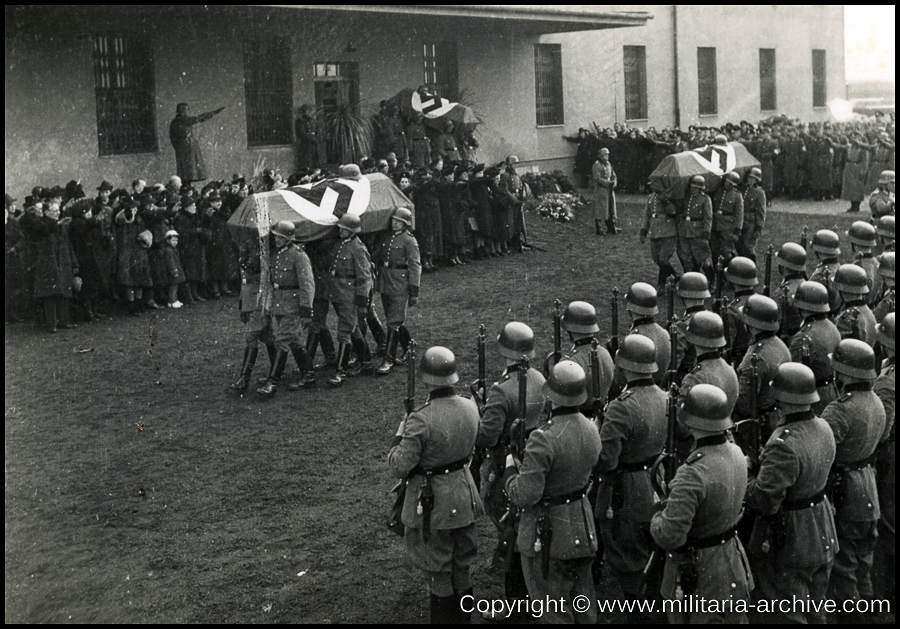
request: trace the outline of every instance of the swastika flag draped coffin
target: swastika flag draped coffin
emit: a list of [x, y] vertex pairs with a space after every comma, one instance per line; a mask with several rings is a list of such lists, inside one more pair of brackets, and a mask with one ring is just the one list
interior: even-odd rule
[[235, 210], [227, 225], [237, 239], [249, 235], [265, 235], [273, 225], [282, 220], [292, 221], [295, 226], [295, 239], [302, 241], [310, 241], [320, 239], [332, 233], [340, 217], [347, 213], [359, 216], [363, 233], [379, 231], [389, 227], [392, 212], [399, 207], [406, 207], [415, 213], [413, 204], [388, 177], [379, 173], [363, 175], [359, 180], [337, 178], [309, 184], [251, 195]]
[[650, 183], [653, 190], [665, 191], [672, 200], [685, 198], [691, 177], [698, 175], [704, 176], [706, 183], [706, 190], [709, 195], [718, 188], [724, 175], [732, 171], [738, 172], [742, 179], [750, 168], [760, 166], [760, 162], [739, 142], [730, 142], [723, 145], [715, 144], [666, 156], [650, 175]]
[[424, 117], [424, 124], [435, 129], [442, 130], [445, 120], [451, 120], [458, 129], [462, 129], [468, 132], [474, 130], [479, 122], [477, 116], [471, 108], [430, 93], [421, 88], [419, 90], [405, 89], [394, 96], [387, 102], [400, 106], [401, 114], [408, 119], [412, 119], [416, 113], [422, 113]]

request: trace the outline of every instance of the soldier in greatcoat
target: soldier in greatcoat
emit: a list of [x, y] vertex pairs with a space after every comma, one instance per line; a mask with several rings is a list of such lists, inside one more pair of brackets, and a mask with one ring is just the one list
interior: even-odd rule
[[613, 360], [607, 349], [601, 345], [597, 348], [600, 373], [599, 378], [599, 390], [594, 390], [594, 378], [592, 374], [591, 363], [592, 342], [599, 329], [596, 312], [591, 304], [581, 301], [572, 301], [564, 310], [561, 326], [568, 333], [573, 345], [571, 350], [566, 354], [565, 359], [576, 363], [587, 373], [587, 385], [588, 397], [581, 411], [588, 416], [593, 415], [594, 405], [604, 406], [613, 381], [615, 368]]
[[413, 119], [406, 128], [406, 137], [409, 144], [409, 157], [416, 169], [423, 168], [427, 166], [430, 161], [431, 152], [431, 143], [426, 131], [424, 123], [424, 115], [420, 112], [416, 112]]
[[829, 292], [829, 302], [832, 312], [836, 312], [840, 302], [839, 294], [834, 288], [834, 277], [840, 265], [838, 258], [841, 254], [839, 236], [833, 231], [824, 229], [816, 232], [812, 241], [812, 248], [818, 261], [817, 265], [809, 279], [823, 284]]
[[754, 262], [750, 259], [739, 255], [729, 262], [725, 271], [726, 286], [733, 286], [733, 294], [731, 298], [725, 297], [726, 304], [721, 316], [728, 318], [727, 348], [726, 353], [733, 362], [740, 363], [752, 340], [751, 334], [743, 320], [742, 309], [750, 297], [755, 294], [758, 285], [757, 268]]
[[685, 272], [692, 272], [701, 271], [711, 280], [713, 272], [713, 266], [709, 244], [712, 229], [713, 213], [711, 199], [705, 194], [705, 181], [702, 176], [698, 175], [691, 179], [690, 189], [678, 227], [677, 253]]
[[893, 216], [895, 203], [894, 189], [895, 181], [895, 173], [892, 169], [880, 172], [877, 182], [877, 189], [871, 193], [868, 200], [868, 204], [872, 215], [873, 221], [877, 221], [884, 216]]
[[865, 270], [868, 279], [869, 295], [870, 299], [881, 290], [880, 279], [877, 275], [878, 261], [874, 254], [874, 248], [877, 244], [877, 236], [875, 228], [871, 223], [864, 221], [856, 221], [850, 227], [847, 233], [851, 244], [851, 254], [853, 258], [853, 263]]
[[874, 385], [873, 390], [882, 403], [886, 417], [885, 431], [887, 438], [883, 440], [876, 451], [876, 476], [881, 512], [881, 518], [878, 525], [879, 536], [876, 551], [877, 558], [873, 568], [873, 576], [875, 595], [880, 598], [894, 597], [895, 591], [895, 395], [895, 315], [892, 311], [879, 323], [877, 337], [885, 357]]
[[608, 148], [604, 147], [599, 150], [598, 158], [592, 168], [592, 183], [594, 190], [593, 214], [596, 234], [601, 235], [602, 231], [600, 225], [604, 220], [609, 235], [615, 235], [617, 231], [617, 217], [615, 191], [617, 184], [617, 176], [610, 160], [610, 152]]
[[850, 207], [846, 212], [859, 212], [861, 203], [866, 194], [866, 179], [868, 170], [869, 152], [866, 148], [860, 145], [861, 135], [855, 132], [847, 149], [842, 178], [841, 198], [850, 202]]
[[682, 301], [684, 308], [684, 312], [674, 323], [677, 336], [676, 355], [672, 357], [673, 367], [676, 371], [675, 378], [675, 384], [680, 383], [685, 374], [693, 368], [696, 358], [693, 348], [686, 338], [686, 332], [693, 316], [697, 313], [706, 310], [705, 301], [711, 297], [706, 276], [701, 273], [689, 272], [684, 274], [679, 278], [675, 288], [676, 294]]
[[783, 279], [773, 297], [778, 305], [780, 310], [786, 318], [783, 323], [783, 333], [790, 335], [796, 334], [802, 323], [802, 318], [793, 300], [799, 286], [807, 280], [806, 269], [807, 254], [805, 249], [798, 244], [789, 242], [783, 244], [775, 255], [777, 267]]
[[691, 388], [699, 384], [712, 384], [724, 392], [733, 408], [739, 393], [739, 382], [734, 368], [723, 359], [723, 351], [726, 342], [723, 322], [720, 316], [713, 312], [699, 311], [691, 318], [685, 333], [685, 340], [691, 345], [696, 356], [696, 362], [692, 369], [686, 374], [680, 384], [679, 401], [683, 401], [684, 397]]
[[188, 184], [193, 181], [204, 180], [209, 177], [202, 155], [199, 144], [193, 134], [193, 125], [210, 119], [222, 111], [224, 107], [194, 116], [188, 115], [189, 107], [187, 103], [179, 103], [176, 107], [176, 117], [170, 122], [169, 133], [171, 142], [175, 151], [176, 159], [176, 172], [184, 184]]
[[875, 343], [875, 332], [877, 324], [873, 313], [866, 302], [866, 296], [869, 291], [868, 278], [864, 269], [854, 264], [842, 264], [834, 276], [834, 286], [841, 298], [841, 305], [835, 317], [834, 323], [841, 334], [841, 338], [855, 338], [864, 342], [873, 347]]
[[840, 332], [828, 317], [829, 307], [827, 292], [823, 286], [816, 282], [806, 281], [799, 286], [795, 294], [794, 303], [803, 319], [803, 323], [798, 332], [791, 337], [789, 344], [792, 361], [803, 363], [813, 371], [819, 401], [812, 403], [812, 409], [819, 416], [826, 406], [837, 397], [837, 390], [834, 381], [834, 373], [831, 365], [830, 356], [841, 340]]
[[671, 340], [669, 332], [655, 321], [655, 317], [659, 312], [657, 291], [649, 283], [637, 282], [630, 286], [624, 297], [625, 309], [632, 318], [632, 325], [629, 334], [639, 334], [650, 338], [654, 343], [656, 350], [656, 362], [658, 369], [653, 378], [657, 385], [664, 386], [671, 359]]
[[882, 288], [880, 292], [876, 297], [877, 301], [873, 304], [873, 314], [876, 320], [880, 323], [888, 313], [895, 311], [896, 298], [895, 291], [895, 254], [892, 250], [881, 254], [878, 259], [879, 263], [877, 274], [881, 281]]
[[649, 236], [650, 242], [651, 259], [658, 266], [657, 289], [658, 293], [662, 291], [669, 276], [675, 276], [676, 272], [672, 265], [672, 258], [675, 254], [676, 245], [678, 208], [667, 196], [664, 192], [654, 192], [649, 195], [639, 236], [642, 245]]

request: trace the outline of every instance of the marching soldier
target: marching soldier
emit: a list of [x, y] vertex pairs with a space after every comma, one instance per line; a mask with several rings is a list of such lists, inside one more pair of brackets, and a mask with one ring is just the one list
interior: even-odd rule
[[834, 505], [839, 547], [829, 583], [829, 598], [845, 601], [873, 597], [871, 574], [880, 511], [873, 462], [873, 454], [884, 435], [885, 421], [884, 407], [872, 389], [876, 376], [875, 356], [871, 347], [861, 341], [844, 338], [832, 354], [832, 364], [841, 396], [826, 407], [822, 417], [831, 427], [837, 447], [835, 462], [831, 473], [829, 498]]
[[881, 278], [882, 290], [880, 297], [873, 307], [873, 311], [876, 321], [881, 322], [888, 313], [895, 311], [895, 256], [894, 252], [890, 251], [882, 254], [878, 259], [879, 263], [877, 274]]
[[332, 335], [327, 325], [327, 319], [330, 306], [327, 296], [330, 279], [329, 271], [330, 259], [330, 252], [334, 245], [334, 239], [324, 239], [311, 242], [306, 245], [306, 250], [312, 265], [315, 283], [315, 296], [313, 302], [313, 318], [307, 338], [306, 350], [310, 361], [314, 361], [317, 350], [320, 346], [323, 354], [323, 359], [313, 365], [314, 370], [320, 370], [336, 366], [336, 352]]
[[766, 193], [760, 185], [762, 174], [760, 168], [752, 167], [746, 178], [746, 186], [743, 196], [743, 224], [741, 228], [741, 236], [737, 250], [739, 254], [756, 262], [756, 246], [765, 224], [767, 203]]
[[744, 219], [744, 210], [743, 197], [736, 187], [740, 182], [740, 175], [732, 170], [725, 175], [720, 188], [714, 193], [713, 204], [714, 211], [712, 235], [710, 242], [710, 248], [713, 260], [718, 260], [721, 255], [728, 263], [735, 254], [735, 246], [740, 240]]
[[406, 485], [402, 516], [405, 544], [412, 563], [423, 572], [429, 589], [431, 622], [440, 624], [469, 622], [460, 608], [460, 598], [473, 592], [469, 569], [477, 553], [477, 530], [475, 519], [481, 509], [478, 492], [468, 466], [478, 432], [479, 416], [475, 401], [456, 395], [453, 386], [458, 380], [455, 356], [448, 348], [435, 346], [426, 351], [421, 359], [420, 376], [429, 388], [428, 402], [415, 410], [401, 422], [387, 459], [393, 477], [404, 479]]
[[[653, 512], [654, 495], [649, 471], [665, 445], [667, 433], [667, 394], [655, 384], [652, 376], [657, 372], [656, 349], [652, 340], [637, 334], [626, 336], [616, 354], [615, 363], [626, 379], [627, 386], [624, 392], [608, 404], [600, 434], [602, 445], [597, 467], [600, 477], [596, 512], [604, 545], [604, 556], [627, 600], [638, 600], [644, 569], [650, 557], [652, 546], [650, 523]], [[629, 622], [641, 618], [636, 611], [629, 613]]]
[[805, 364], [813, 371], [819, 401], [813, 403], [812, 410], [819, 415], [830, 402], [837, 398], [837, 391], [834, 381], [834, 373], [831, 365], [830, 356], [841, 340], [840, 332], [828, 317], [829, 308], [827, 289], [817, 282], [806, 281], [801, 284], [794, 297], [794, 303], [803, 318], [803, 324], [799, 331], [791, 338], [789, 346], [792, 361]]
[[279, 221], [273, 229], [276, 249], [271, 259], [270, 272], [273, 292], [270, 311], [276, 351], [275, 360], [266, 383], [256, 391], [259, 395], [271, 398], [277, 391], [277, 383], [283, 375], [288, 354], [292, 352], [300, 370], [299, 388], [316, 385], [305, 350], [299, 343], [299, 336], [303, 328], [308, 327], [311, 321], [314, 290], [314, 282], [311, 265], [305, 253], [293, 243], [295, 227], [290, 221]]
[[[422, 268], [418, 244], [414, 236], [409, 232], [412, 222], [412, 212], [406, 208], [399, 208], [394, 211], [391, 221], [391, 233], [384, 236], [376, 249], [375, 260], [376, 267], [375, 291], [380, 293], [388, 327], [385, 354], [382, 363], [375, 372], [379, 375], [387, 375], [393, 368], [396, 358], [397, 346], [405, 326], [408, 306], [414, 306], [418, 300]], [[406, 337], [410, 336], [407, 330]]]
[[615, 367], [611, 356], [606, 348], [601, 345], [597, 348], [600, 367], [599, 390], [594, 392], [590, 357], [592, 349], [592, 341], [599, 330], [595, 308], [591, 304], [581, 301], [572, 301], [565, 309], [561, 323], [561, 327], [568, 332], [570, 338], [573, 343], [572, 349], [565, 358], [578, 364], [587, 375], [587, 382], [588, 398], [581, 412], [589, 416], [593, 414], [593, 402], [597, 401], [604, 406], [613, 381]]
[[[763, 600], [787, 599], [824, 603], [837, 545], [837, 535], [831, 505], [826, 495], [828, 475], [836, 453], [835, 440], [829, 425], [810, 408], [819, 401], [813, 372], [804, 365], [792, 362], [780, 365], [776, 371], [772, 387], [775, 400], [784, 418], [766, 444], [760, 457], [758, 472], [752, 470], [746, 493], [747, 506], [761, 517], [756, 518], [748, 547], [757, 587], [756, 598]], [[823, 611], [805, 614], [792, 607], [788, 611], [778, 610], [780, 622], [825, 624], [827, 619]]]
[[[361, 229], [359, 217], [345, 213], [339, 220], [338, 224], [340, 240], [334, 244], [330, 257], [328, 291], [325, 296], [333, 305], [338, 317], [338, 351], [335, 374], [327, 383], [333, 387], [340, 387], [347, 376], [367, 375], [373, 372], [370, 349], [361, 331], [361, 322], [365, 321], [368, 308], [368, 296], [371, 285], [371, 264], [368, 251], [357, 236]], [[360, 362], [354, 370], [348, 372], [349, 349], [351, 344]]]
[[[549, 420], [529, 436], [521, 464], [508, 454], [504, 482], [511, 502], [523, 509], [517, 541], [529, 594], [533, 600], [565, 600], [558, 608], [548, 605], [541, 622], [596, 622], [595, 592], [591, 570], [598, 544], [591, 508], [587, 495], [592, 470], [601, 451], [600, 435], [595, 424], [578, 411], [588, 400], [585, 372], [578, 364], [564, 360], [552, 367], [550, 378], [543, 385], [543, 392], [551, 401], [552, 409]], [[586, 610], [574, 612], [572, 603], [579, 595], [589, 602]]]
[[[649, 235], [650, 241], [650, 249], [652, 260], [658, 267], [657, 292], [663, 292], [668, 276], [677, 276], [672, 264], [672, 258], [675, 254], [676, 246], [678, 208], [667, 196], [664, 192], [652, 191], [648, 198], [639, 238], [643, 245]], [[596, 226], [599, 234], [599, 221]]]
[[676, 285], [676, 295], [681, 299], [685, 309], [683, 315], [674, 323], [677, 334], [677, 353], [672, 358], [676, 370], [675, 383], [680, 383], [685, 374], [693, 367], [696, 357], [690, 345], [686, 339], [685, 334], [692, 317], [698, 312], [706, 310], [705, 300], [711, 298], [707, 279], [702, 273], [689, 272], [682, 275]]
[[712, 277], [713, 269], [709, 242], [712, 229], [713, 215], [711, 199], [705, 194], [705, 180], [700, 174], [691, 178], [689, 195], [685, 202], [684, 214], [678, 224], [677, 253], [685, 272], [693, 272], [702, 271], [709, 281]]
[[876, 477], [881, 513], [881, 519], [878, 526], [879, 536], [877, 556], [880, 560], [874, 565], [875, 596], [894, 598], [895, 588], [895, 431], [894, 426], [895, 413], [895, 314], [891, 311], [878, 326], [877, 337], [886, 356], [881, 371], [872, 389], [881, 401], [886, 415], [885, 431], [887, 435], [876, 451]]
[[[753, 582], [744, 548], [736, 535], [736, 526], [740, 518], [747, 480], [747, 469], [744, 457], [739, 448], [728, 440], [726, 431], [733, 426], [731, 407], [724, 392], [712, 385], [701, 384], [691, 388], [679, 409], [679, 422], [688, 428], [695, 440], [695, 448], [678, 469], [670, 485], [667, 499], [659, 504], [661, 508], [651, 519], [651, 534], [656, 543], [667, 552], [661, 592], [665, 599], [683, 600], [688, 596], [710, 600], [748, 601]], [[671, 623], [686, 620], [693, 623], [746, 622], [746, 614], [735, 610], [735, 606], [722, 606], [713, 611], [692, 613], [689, 618], [680, 619], [670, 616]]]
[[723, 322], [720, 316], [712, 312], [702, 311], [693, 315], [685, 332], [686, 341], [691, 345], [697, 357], [695, 366], [684, 377], [680, 385], [679, 402], [683, 400], [689, 390], [699, 384], [711, 384], [725, 392], [732, 409], [737, 400], [739, 392], [739, 383], [735, 369], [723, 359], [723, 349], [726, 345]]
[[893, 215], [895, 211], [894, 207], [895, 201], [894, 193], [895, 177], [895, 171], [889, 170], [881, 172], [877, 182], [877, 189], [869, 195], [868, 203], [872, 216], [873, 220], [877, 222], [882, 217], [888, 215]]
[[727, 347], [732, 360], [739, 362], [745, 354], [751, 342], [751, 334], [743, 321], [742, 310], [750, 296], [756, 294], [755, 288], [758, 284], [756, 264], [750, 258], [739, 256], [732, 259], [725, 272], [725, 280], [734, 287], [733, 299], [729, 300], [725, 314], [729, 319]]
[[875, 317], [865, 300], [865, 295], [869, 292], [868, 281], [865, 270], [858, 266], [851, 264], [845, 264], [840, 266], [834, 278], [834, 286], [841, 298], [841, 306], [835, 318], [835, 324], [840, 333], [842, 338], [856, 338], [874, 347], [876, 323]]
[[832, 312], [836, 312], [839, 305], [839, 296], [833, 287], [834, 277], [840, 265], [838, 258], [841, 253], [838, 235], [834, 231], [822, 229], [815, 233], [812, 243], [812, 248], [819, 262], [809, 279], [823, 284], [829, 292], [829, 302]]
[[874, 228], [870, 223], [863, 221], [855, 221], [848, 230], [848, 234], [851, 244], [851, 250], [854, 257], [854, 263], [866, 271], [870, 293], [875, 290], [876, 273], [878, 262], [874, 255], [873, 250], [877, 243], [877, 236]]
[[[776, 293], [773, 297], [778, 305], [780, 310], [786, 318], [784, 322], [784, 332], [789, 335], [795, 334], [799, 329], [802, 323], [802, 318], [793, 302], [794, 296], [800, 284], [807, 280], [806, 271], [806, 250], [798, 244], [789, 242], [783, 244], [776, 254], [776, 260], [779, 271], [782, 276], [782, 281]], [[783, 303], [785, 295], [786, 288], [787, 304]]]
[[648, 337], [653, 341], [656, 351], [656, 363], [659, 369], [653, 376], [654, 381], [661, 386], [666, 377], [671, 359], [671, 341], [669, 333], [665, 328], [656, 323], [655, 318], [659, 311], [657, 290], [649, 284], [641, 282], [635, 282], [624, 295], [625, 309], [632, 316], [632, 324], [629, 334], [638, 334]]

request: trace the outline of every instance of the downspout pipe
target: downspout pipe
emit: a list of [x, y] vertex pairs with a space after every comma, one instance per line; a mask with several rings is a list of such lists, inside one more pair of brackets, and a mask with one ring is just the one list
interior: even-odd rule
[[680, 96], [679, 66], [678, 51], [678, 18], [677, 5], [672, 5], [673, 33], [673, 47], [674, 77], [674, 97], [673, 101], [674, 105], [675, 127], [680, 129], [681, 125]]

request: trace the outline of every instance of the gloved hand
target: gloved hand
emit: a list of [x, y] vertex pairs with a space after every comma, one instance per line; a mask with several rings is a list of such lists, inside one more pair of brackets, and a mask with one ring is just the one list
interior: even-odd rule
[[240, 311], [240, 319], [243, 324], [247, 324], [249, 322], [251, 315], [251, 313], [242, 311], [241, 313]]
[[644, 229], [641, 229], [640, 232], [639, 239], [641, 244], [644, 244], [646, 240], [648, 234], [648, 230]]

